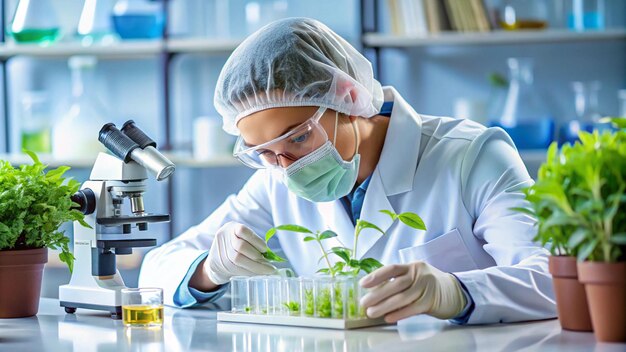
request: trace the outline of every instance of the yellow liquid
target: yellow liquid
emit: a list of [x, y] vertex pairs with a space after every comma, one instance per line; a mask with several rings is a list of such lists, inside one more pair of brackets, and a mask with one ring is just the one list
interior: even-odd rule
[[131, 305], [127, 306], [122, 306], [123, 323], [127, 326], [161, 326], [163, 323], [163, 306], [141, 305]]

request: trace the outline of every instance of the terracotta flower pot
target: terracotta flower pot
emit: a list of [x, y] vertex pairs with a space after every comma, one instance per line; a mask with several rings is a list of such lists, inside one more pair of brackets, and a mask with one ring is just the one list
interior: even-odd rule
[[48, 258], [48, 248], [38, 248], [40, 249], [16, 250], [4, 250], [0, 251], [0, 318], [13, 318], [33, 316], [37, 314], [42, 280], [43, 268]]
[[577, 269], [576, 258], [571, 256], [549, 256], [549, 270], [552, 275], [554, 288], [556, 299], [558, 315], [560, 323], [563, 329], [577, 331], [593, 331], [591, 319], [587, 303], [587, 298], [583, 284], [579, 282]]
[[626, 262], [613, 263], [595, 262], [583, 262], [578, 264], [579, 279], [585, 286], [596, 339], [601, 342], [626, 342]]

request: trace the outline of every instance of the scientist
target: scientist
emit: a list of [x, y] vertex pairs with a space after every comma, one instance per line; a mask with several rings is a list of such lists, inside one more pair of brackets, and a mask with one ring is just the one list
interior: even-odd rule
[[[499, 323], [556, 317], [554, 296], [547, 266], [547, 251], [533, 241], [535, 219], [510, 209], [526, 205], [520, 189], [533, 183], [510, 138], [501, 129], [484, 127], [470, 121], [417, 114], [393, 87], [382, 87], [373, 77], [371, 64], [352, 46], [320, 22], [305, 18], [293, 18], [273, 22], [247, 38], [232, 54], [221, 71], [213, 100], [227, 132], [238, 136], [234, 156], [257, 171], [238, 194], [231, 196], [200, 224], [147, 254], [142, 266], [139, 285], [164, 287], [166, 303], [184, 308], [213, 301], [223, 295], [232, 276], [271, 274], [276, 268], [260, 254], [267, 248], [261, 236], [274, 225], [297, 224], [316, 230], [332, 229], [340, 236], [324, 241], [327, 248], [352, 243], [355, 220], [362, 218], [377, 225], [388, 234], [366, 233], [361, 234], [356, 257], [373, 257], [386, 265], [361, 279], [361, 286], [373, 289], [361, 300], [369, 317], [384, 317], [389, 323], [421, 313], [459, 323]], [[297, 275], [314, 275], [319, 268], [316, 243], [302, 241], [300, 234], [280, 233], [269, 244], [271, 249], [287, 258]], [[417, 231], [397, 224], [379, 210], [419, 213], [428, 231]]]

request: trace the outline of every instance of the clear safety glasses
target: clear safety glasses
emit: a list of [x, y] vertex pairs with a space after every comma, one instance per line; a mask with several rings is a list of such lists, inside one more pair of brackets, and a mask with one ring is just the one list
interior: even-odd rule
[[267, 168], [286, 167], [285, 160], [293, 162], [317, 149], [329, 139], [324, 129], [319, 122], [327, 108], [320, 107], [314, 115], [303, 123], [285, 134], [263, 144], [251, 147], [247, 145], [241, 136], [238, 137], [234, 150], [234, 156], [243, 163], [249, 167], [258, 169]]

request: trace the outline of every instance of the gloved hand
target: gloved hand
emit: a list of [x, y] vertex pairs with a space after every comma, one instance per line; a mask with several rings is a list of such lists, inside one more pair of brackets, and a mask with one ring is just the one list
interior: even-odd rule
[[222, 226], [217, 232], [212, 243], [208, 257], [204, 263], [204, 269], [211, 281], [216, 284], [221, 285], [227, 283], [231, 277], [240, 275], [249, 276], [268, 274], [274, 273], [276, 268], [267, 261], [262, 255], [266, 248], [264, 241], [259, 237], [249, 228], [241, 224], [234, 222], [229, 222]]
[[445, 273], [423, 262], [419, 261], [403, 265], [391, 265], [385, 266], [371, 273], [360, 280], [361, 287], [373, 289], [360, 300], [361, 305], [366, 309], [367, 316], [374, 318], [385, 316], [385, 320], [390, 323], [418, 314], [427, 314], [442, 319], [451, 319], [457, 317], [462, 311], [466, 304], [466, 299], [458, 279], [449, 273]]

